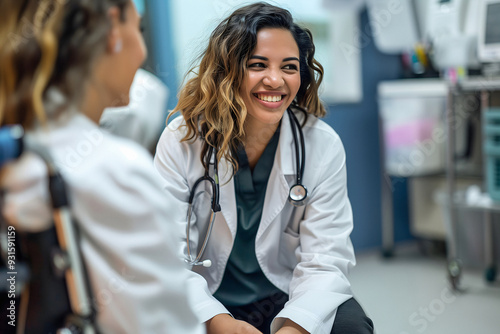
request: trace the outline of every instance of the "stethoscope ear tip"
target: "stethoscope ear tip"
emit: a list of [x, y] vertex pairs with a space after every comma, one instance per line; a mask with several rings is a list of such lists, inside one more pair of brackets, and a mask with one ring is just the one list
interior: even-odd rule
[[207, 259], [207, 260], [200, 261], [196, 261], [185, 259], [185, 261], [188, 265], [193, 266], [197, 266], [202, 265], [202, 266], [207, 268], [212, 266], [212, 264], [211, 260]]

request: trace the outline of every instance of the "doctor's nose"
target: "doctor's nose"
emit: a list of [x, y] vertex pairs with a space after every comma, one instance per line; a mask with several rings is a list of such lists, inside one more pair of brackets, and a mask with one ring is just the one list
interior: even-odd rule
[[278, 88], [284, 85], [284, 80], [280, 72], [276, 71], [270, 70], [265, 76], [263, 80], [264, 85], [274, 89]]

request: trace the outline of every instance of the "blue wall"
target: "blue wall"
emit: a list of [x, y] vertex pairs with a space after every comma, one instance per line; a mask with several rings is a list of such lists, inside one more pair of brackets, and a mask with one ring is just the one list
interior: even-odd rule
[[145, 9], [145, 1], [143, 0], [133, 0], [134, 3], [137, 9], [137, 10], [141, 16], [144, 15]]
[[154, 64], [152, 69], [148, 69], [157, 75], [167, 86], [169, 90], [169, 94], [167, 106], [168, 110], [172, 110], [175, 106], [177, 102], [178, 79], [176, 74], [175, 63], [175, 56], [171, 22], [170, 17], [172, 16], [169, 4], [171, 0], [148, 0], [146, 9], [150, 19], [151, 29], [151, 35], [152, 45], [149, 51], [154, 60]]
[[[356, 250], [381, 247], [381, 166], [379, 140], [377, 95], [377, 86], [380, 81], [398, 79], [402, 73], [399, 57], [382, 54], [377, 50], [373, 40], [368, 20], [367, 11], [362, 11], [359, 29], [370, 39], [365, 39], [361, 49], [362, 61], [362, 81], [363, 99], [361, 103], [353, 104], [342, 104], [330, 106], [326, 121], [338, 132], [344, 144], [347, 156], [348, 189], [354, 214], [354, 230], [352, 234], [352, 240]], [[394, 189], [394, 203], [395, 241], [412, 239], [409, 230], [406, 179], [397, 179], [392, 182]]]
[[[361, 49], [362, 61], [363, 99], [361, 103], [353, 104], [342, 104], [329, 106], [329, 113], [325, 119], [339, 134], [344, 144], [347, 156], [348, 189], [354, 213], [354, 230], [352, 234], [352, 240], [356, 250], [370, 249], [381, 246], [381, 176], [378, 122], [377, 85], [380, 81], [398, 79], [402, 73], [399, 57], [381, 54], [376, 48], [372, 39], [364, 40], [365, 46]], [[168, 108], [172, 109], [175, 105], [177, 100], [178, 79], [176, 75], [171, 29], [168, 18], [172, 14], [169, 6], [170, 0], [152, 0], [147, 2], [149, 14], [151, 18], [154, 46], [153, 50], [159, 72], [157, 75], [169, 86], [170, 94]], [[406, 179], [401, 179], [393, 180], [395, 203], [394, 201], [395, 240], [399, 241], [413, 238], [409, 231]], [[362, 11], [359, 29], [367, 36], [371, 37], [371, 32], [366, 11]]]

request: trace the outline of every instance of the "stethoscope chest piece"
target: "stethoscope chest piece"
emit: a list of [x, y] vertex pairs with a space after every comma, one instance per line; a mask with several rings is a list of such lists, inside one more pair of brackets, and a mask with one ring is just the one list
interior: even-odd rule
[[301, 206], [305, 204], [305, 200], [307, 196], [307, 189], [301, 184], [296, 184], [290, 188], [289, 196], [289, 200], [292, 205], [297, 206]]

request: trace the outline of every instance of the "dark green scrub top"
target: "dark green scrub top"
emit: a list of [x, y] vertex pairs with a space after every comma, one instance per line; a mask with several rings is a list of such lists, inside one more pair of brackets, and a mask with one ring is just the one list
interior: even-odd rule
[[242, 306], [270, 296], [274, 293], [279, 291], [265, 276], [258, 263], [255, 252], [255, 241], [262, 214], [267, 184], [274, 160], [275, 154], [279, 139], [279, 126], [252, 172], [249, 165], [245, 150], [241, 149], [238, 153], [239, 163], [239, 168], [234, 177], [235, 192], [237, 209], [237, 231], [232, 251], [229, 258], [221, 285], [214, 295], [221, 303], [227, 306]]

